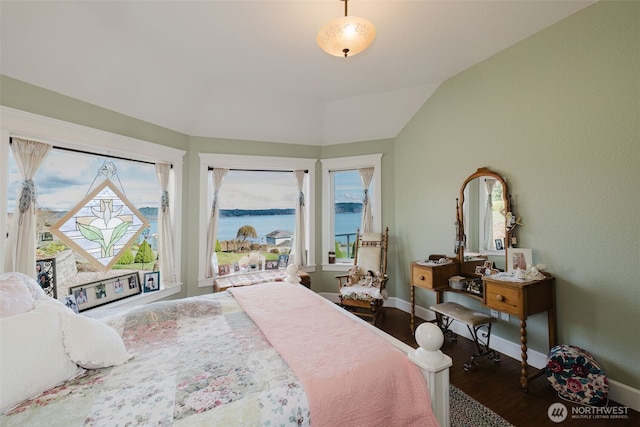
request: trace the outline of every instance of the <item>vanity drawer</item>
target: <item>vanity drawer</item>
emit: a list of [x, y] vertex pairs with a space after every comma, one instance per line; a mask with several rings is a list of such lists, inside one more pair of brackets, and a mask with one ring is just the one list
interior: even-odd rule
[[484, 299], [485, 297], [484, 305], [493, 309], [515, 315], [520, 315], [522, 311], [522, 290], [506, 286], [492, 282], [484, 281]]
[[411, 285], [433, 290], [437, 290], [444, 289], [449, 287], [449, 278], [458, 274], [459, 270], [459, 263], [454, 263], [435, 266], [423, 266], [416, 263], [412, 263], [411, 268]]

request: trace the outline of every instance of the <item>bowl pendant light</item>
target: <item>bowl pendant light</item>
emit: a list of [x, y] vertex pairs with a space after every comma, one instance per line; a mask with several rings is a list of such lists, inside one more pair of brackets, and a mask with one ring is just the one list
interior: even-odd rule
[[348, 16], [348, 0], [340, 0], [345, 2], [345, 16], [331, 21], [324, 25], [319, 31], [317, 37], [317, 43], [327, 53], [334, 56], [352, 56], [366, 49], [376, 36], [376, 30], [372, 23], [367, 19], [355, 16]]

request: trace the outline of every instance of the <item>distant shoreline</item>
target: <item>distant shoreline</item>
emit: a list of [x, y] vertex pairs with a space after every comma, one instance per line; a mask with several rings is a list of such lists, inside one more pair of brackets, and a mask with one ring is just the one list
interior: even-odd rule
[[[295, 215], [295, 209], [220, 209], [220, 217], [235, 217], [258, 216]], [[336, 213], [358, 213], [362, 212], [362, 203], [341, 202], [343, 203], [335, 203], [335, 209]], [[156, 221], [158, 218], [157, 212], [159, 208], [151, 207], [142, 207], [137, 209], [147, 220]], [[67, 214], [68, 211], [52, 211], [60, 218]]]
[[[245, 209], [220, 209], [220, 217], [231, 217], [254, 216], [292, 215], [295, 215], [295, 209], [257, 209], [253, 210]], [[362, 203], [336, 203], [335, 206], [336, 213], [358, 213], [362, 212]]]

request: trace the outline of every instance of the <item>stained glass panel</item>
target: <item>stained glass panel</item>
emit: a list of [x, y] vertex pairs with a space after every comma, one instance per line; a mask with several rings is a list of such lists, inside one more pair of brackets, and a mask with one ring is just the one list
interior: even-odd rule
[[82, 255], [94, 266], [103, 272], [108, 271], [116, 262], [120, 254], [129, 247], [149, 224], [146, 219], [114, 184], [109, 180], [105, 180], [55, 224], [51, 227], [50, 231], [66, 244]]

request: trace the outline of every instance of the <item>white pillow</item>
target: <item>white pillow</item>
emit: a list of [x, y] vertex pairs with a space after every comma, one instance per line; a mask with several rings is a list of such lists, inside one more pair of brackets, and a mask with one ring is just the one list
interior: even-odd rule
[[0, 319], [0, 412], [3, 413], [7, 410], [28, 399], [36, 396], [84, 372], [67, 356], [64, 346], [59, 312], [48, 305], [36, 305], [33, 311]]
[[45, 298], [36, 302], [37, 307], [46, 306], [59, 313], [65, 349], [71, 360], [82, 367], [88, 369], [95, 369], [118, 365], [124, 363], [132, 357], [127, 353], [126, 348], [122, 339], [115, 329], [103, 322], [80, 314], [76, 314], [61, 302], [52, 298]]
[[80, 366], [89, 369], [95, 369], [117, 365], [124, 363], [132, 357], [127, 351], [120, 335], [111, 327], [103, 322], [74, 313], [65, 307], [66, 313], [61, 313], [61, 317], [65, 349], [70, 358]]
[[35, 279], [25, 274], [17, 272], [9, 272], [0, 274], [0, 283], [4, 280], [15, 280], [22, 283], [30, 292], [34, 300], [39, 300], [37, 299], [48, 297], [48, 296], [39, 284]]
[[35, 301], [28, 287], [25, 286], [21, 278], [14, 274], [10, 275], [0, 275], [0, 317], [7, 317], [28, 312], [34, 309], [35, 305]]

